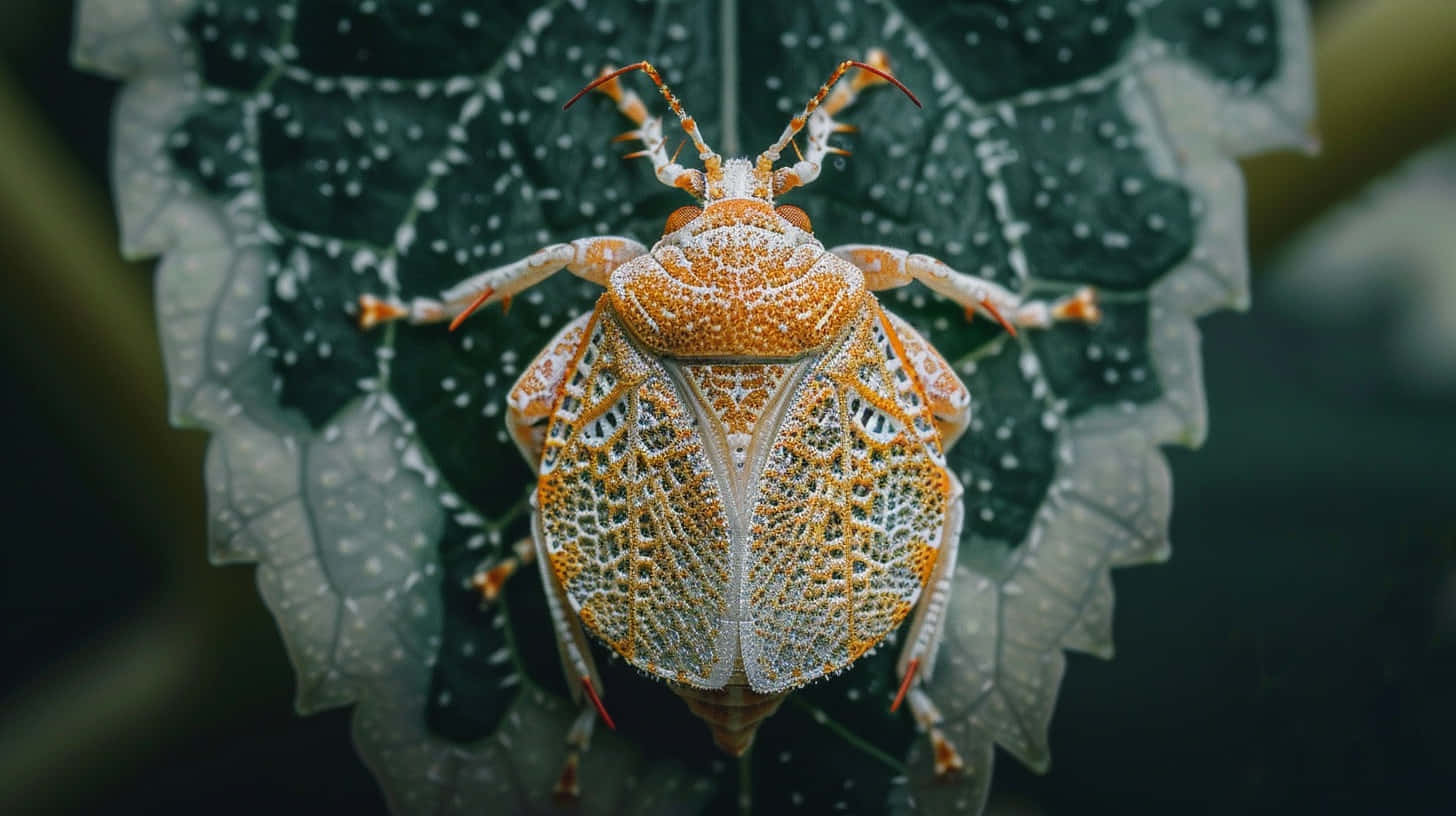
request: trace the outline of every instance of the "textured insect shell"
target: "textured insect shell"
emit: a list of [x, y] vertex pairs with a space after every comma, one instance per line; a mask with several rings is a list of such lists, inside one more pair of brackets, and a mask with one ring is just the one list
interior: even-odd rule
[[950, 481], [923, 391], [885, 313], [864, 286], [862, 274], [756, 198], [710, 202], [698, 219], [662, 239], [650, 253], [619, 268], [585, 328], [547, 427], [539, 468], [538, 519], [551, 569], [586, 628], [635, 666], [666, 680], [707, 690], [746, 680], [755, 693], [781, 692], [843, 669], [889, 634], [911, 611], [935, 564], [946, 520]]

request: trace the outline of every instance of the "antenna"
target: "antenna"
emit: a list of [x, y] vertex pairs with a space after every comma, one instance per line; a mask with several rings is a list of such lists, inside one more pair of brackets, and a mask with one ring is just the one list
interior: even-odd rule
[[[781, 152], [805, 125], [813, 113], [827, 96], [837, 81], [851, 68], [858, 68], [876, 75], [898, 88], [918, 107], [923, 107], [919, 100], [907, 87], [885, 70], [865, 62], [854, 60], [845, 60], [839, 64], [819, 90], [808, 102], [799, 114], [794, 116], [777, 141], [757, 157], [759, 165], [767, 169], [778, 160]], [[767, 167], [763, 166], [767, 160]]]
[[583, 96], [598, 87], [624, 74], [639, 70], [647, 74], [655, 83], [673, 111], [679, 118], [682, 128], [698, 149], [701, 158], [706, 162], [712, 157], [721, 161], [721, 157], [707, 145], [701, 136], [694, 118], [687, 114], [679, 101], [654, 67], [648, 61], [642, 61], [607, 72], [586, 86], [563, 105], [563, 110], [568, 109]]

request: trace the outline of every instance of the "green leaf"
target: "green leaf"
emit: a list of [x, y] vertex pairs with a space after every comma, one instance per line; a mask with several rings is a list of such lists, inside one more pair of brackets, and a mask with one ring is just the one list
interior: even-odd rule
[[[581, 769], [586, 811], [734, 812], [743, 794], [760, 810], [977, 812], [987, 798], [995, 743], [1038, 770], [1048, 763], [1047, 731], [1067, 648], [1111, 656], [1111, 567], [1166, 558], [1170, 481], [1157, 445], [1201, 441], [1205, 418], [1193, 317], [1247, 301], [1241, 185], [1232, 154], [1301, 142], [1311, 106], [1305, 12], [1296, 0], [792, 3], [478, 3], [459, 0], [81, 0], [77, 61], [130, 80], [116, 123], [116, 191], [127, 253], [160, 254], [159, 303], [175, 420], [215, 431], [208, 463], [215, 560], [258, 562], [260, 586], [298, 669], [301, 710], [357, 702], [356, 741], [397, 812], [469, 812], [508, 801], [515, 810], [546, 809], [570, 712], [539, 586], [530, 577], [511, 581], [502, 604], [482, 610], [468, 577], [526, 533], [532, 475], [503, 430], [504, 394], [535, 352], [599, 294], [578, 279], [559, 275], [454, 332], [402, 325], [364, 335], [354, 325], [353, 304], [361, 292], [425, 295], [558, 240], [617, 233], [650, 243], [683, 196], [618, 158], [608, 139], [628, 124], [598, 95], [563, 113], [560, 104], [606, 65], [651, 58], [721, 152], [749, 153], [768, 143], [839, 60], [883, 47], [925, 110], [884, 89], [869, 92], [842, 117], [860, 126], [818, 182], [792, 194], [826, 244], [879, 243], [936, 255], [955, 267], [1043, 299], [1089, 283], [1102, 291], [1104, 322], [1007, 336], [915, 285], [882, 294], [884, 303], [918, 327], [953, 363], [973, 393], [973, 423], [947, 459], [966, 486], [966, 525], [944, 643], [928, 685], [968, 769], [956, 785], [933, 781], [928, 745], [905, 716], [888, 714], [896, 649], [889, 643], [839, 677], [803, 689], [765, 725], [742, 768], [713, 752], [705, 728], [661, 688], [598, 651], [620, 735], [598, 733]], [[644, 79], [628, 77], [657, 111]]]

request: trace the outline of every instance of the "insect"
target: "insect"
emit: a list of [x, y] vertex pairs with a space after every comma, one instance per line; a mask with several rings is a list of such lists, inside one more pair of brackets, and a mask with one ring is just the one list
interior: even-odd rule
[[[719, 748], [743, 755], [762, 721], [796, 688], [844, 670], [909, 620], [896, 668], [901, 683], [891, 710], [904, 703], [933, 744], [937, 774], [955, 775], [963, 762], [937, 726], [941, 717], [925, 688], [943, 629], [963, 517], [961, 486], [943, 457], [970, 421], [970, 395], [947, 361], [910, 325], [881, 306], [873, 293], [919, 281], [967, 310], [997, 320], [1007, 332], [1100, 316], [1090, 288], [1051, 302], [1028, 299], [929, 257], [890, 247], [856, 244], [827, 249], [816, 239], [808, 213], [777, 199], [817, 179], [834, 133], [851, 129], [834, 118], [871, 85], [890, 83], [920, 104], [891, 73], [884, 53], [874, 50], [865, 61], [843, 61], [774, 142], [754, 158], [723, 158], [706, 144], [696, 124], [654, 68], [644, 61], [604, 73], [566, 104], [598, 89], [636, 126], [618, 139], [640, 141], [659, 181], [697, 200], [672, 212], [652, 248], [626, 237], [597, 236], [549, 246], [524, 259], [471, 277], [432, 299], [360, 298], [360, 323], [462, 321], [485, 303], [503, 302], [563, 269], [605, 289], [593, 310], [565, 326], [523, 373], [508, 397], [508, 431], [538, 476], [531, 538], [503, 561], [483, 565], [474, 582], [488, 603], [521, 565], [538, 563], [564, 672], [581, 712], [567, 734], [568, 758], [557, 792], [575, 794], [575, 770], [598, 717], [614, 728], [587, 638], [588, 631], [633, 666], [664, 681], [707, 723]], [[662, 122], [620, 78], [638, 69], [650, 76], [697, 150], [702, 169], [684, 167], [668, 154]], [[791, 145], [798, 161], [775, 167]], [[807, 130], [803, 152], [794, 140]]]

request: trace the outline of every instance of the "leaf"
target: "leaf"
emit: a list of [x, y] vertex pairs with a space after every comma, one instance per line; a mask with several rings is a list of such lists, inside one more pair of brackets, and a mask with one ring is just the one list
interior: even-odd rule
[[895, 93], [870, 92], [845, 115], [861, 128], [817, 183], [793, 194], [827, 245], [870, 241], [935, 254], [958, 268], [1044, 298], [1090, 283], [1101, 289], [1106, 320], [1007, 338], [914, 284], [885, 297], [955, 363], [973, 394], [973, 424], [948, 459], [967, 487], [966, 523], [945, 641], [928, 687], [968, 768], [958, 785], [933, 781], [927, 741], [885, 707], [895, 688], [892, 645], [838, 677], [803, 690], [763, 727], [749, 762], [739, 769], [711, 751], [705, 729], [659, 687], [599, 653], [621, 737], [599, 733], [581, 768], [588, 811], [732, 812], [744, 793], [758, 809], [979, 811], [989, 792], [994, 743], [1039, 770], [1048, 766], [1047, 730], [1068, 648], [1111, 656], [1111, 567], [1166, 559], [1169, 474], [1156, 445], [1200, 442], [1205, 423], [1194, 316], [1248, 302], [1241, 184], [1232, 154], [1304, 142], [1311, 101], [1305, 11], [1296, 0], [795, 3], [755, 6], [627, 2], [486, 4], [408, 0], [81, 0], [77, 62], [130, 80], [117, 117], [115, 183], [127, 254], [161, 254], [158, 295], [174, 420], [214, 431], [207, 471], [215, 561], [252, 561], [298, 671], [301, 710], [358, 702], [355, 739], [398, 813], [546, 809], [569, 712], [539, 586], [514, 579], [500, 605], [482, 612], [467, 578], [524, 534], [531, 476], [502, 429], [505, 390], [556, 330], [594, 303], [593, 287], [559, 275], [451, 335], [432, 327], [357, 331], [351, 305], [363, 291], [429, 296], [468, 274], [521, 257], [548, 242], [611, 232], [651, 240], [681, 198], [606, 145], [625, 121], [600, 97], [562, 113], [559, 105], [606, 64], [651, 57], [722, 152], [746, 152], [768, 143], [838, 60], [881, 46], [927, 105], [914, 114]]

